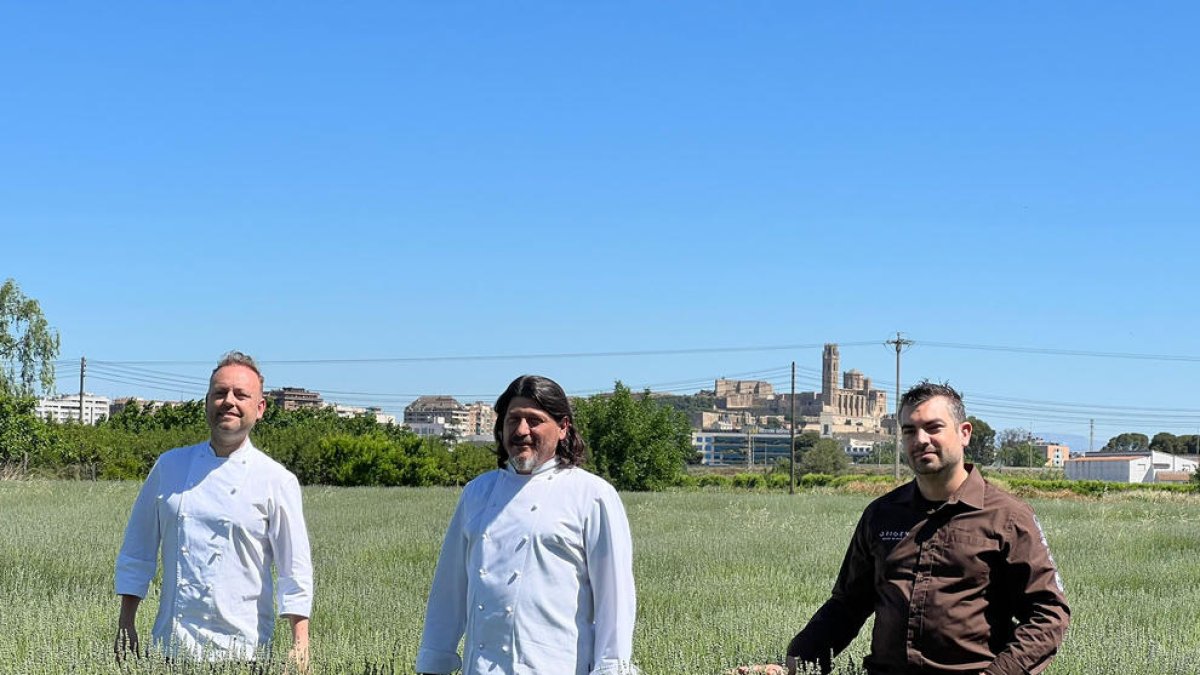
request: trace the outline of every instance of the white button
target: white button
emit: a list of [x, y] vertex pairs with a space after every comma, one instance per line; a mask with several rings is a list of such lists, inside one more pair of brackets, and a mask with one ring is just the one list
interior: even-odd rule
[[480, 611], [484, 610], [484, 605], [482, 604], [478, 604], [477, 607]]
[[501, 648], [502, 651], [507, 653], [509, 651], [509, 647], [507, 645], [503, 645]]
[[181, 546], [180, 551], [180, 552], [185, 554], [189, 551], [188, 550], [187, 546]]
[[189, 516], [185, 513], [181, 513], [180, 516], [181, 519], [185, 519]]
[[211, 616], [208, 614], [204, 614], [202, 617], [204, 621], [208, 621], [211, 620]]
[[510, 606], [506, 606], [505, 609], [506, 613], [511, 614], [513, 611], [513, 609], [511, 605]]
[[484, 540], [488, 540], [489, 538], [488, 532], [487, 534], [486, 532], [482, 534], [481, 537]]
[[479, 572], [480, 576], [486, 576], [488, 573], [486, 569], [487, 568], [480, 568]]
[[484, 645], [483, 643], [479, 643], [478, 645], [478, 649], [482, 650], [484, 649]]
[[514, 571], [514, 576], [517, 577], [521, 576], [521, 572], [518, 570], [516, 571]]

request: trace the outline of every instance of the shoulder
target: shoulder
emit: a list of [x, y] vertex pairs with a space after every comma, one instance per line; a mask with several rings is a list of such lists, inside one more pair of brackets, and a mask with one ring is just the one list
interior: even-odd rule
[[871, 501], [864, 512], [871, 512], [900, 505], [906, 506], [912, 503], [916, 486], [915, 481], [909, 481], [895, 488], [881, 496]]
[[985, 479], [984, 496], [985, 508], [993, 509], [1019, 517], [1032, 518], [1033, 514], [1032, 507], [1022, 500], [1003, 490]]
[[300, 485], [297, 477], [281, 463], [268, 455], [252, 443], [248, 449], [252, 451], [249, 460], [251, 464], [251, 468], [259, 477], [271, 482], [286, 485]]
[[207, 445], [207, 441], [189, 446], [178, 447], [168, 450], [160, 455], [155, 462], [155, 466], [160, 470], [171, 470], [181, 465], [186, 466], [195, 454], [204, 450]]
[[577, 466], [573, 466], [557, 472], [567, 484], [580, 491], [585, 495], [591, 497], [618, 498], [617, 490], [605, 479]]
[[482, 492], [486, 492], [492, 487], [504, 472], [500, 469], [493, 469], [477, 476], [465, 485], [460, 499], [467, 499], [479, 494]]

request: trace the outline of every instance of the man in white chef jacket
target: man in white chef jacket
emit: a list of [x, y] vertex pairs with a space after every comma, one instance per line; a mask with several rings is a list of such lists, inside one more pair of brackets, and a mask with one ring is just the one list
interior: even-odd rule
[[[196, 445], [170, 450], [158, 458], [134, 503], [116, 565], [115, 587], [122, 600], [115, 649], [119, 661], [129, 651], [139, 654], [139, 638], [135, 623], [137, 609], [155, 573], [160, 550], [163, 566], [161, 599], [151, 637], [169, 658], [252, 661], [263, 658], [273, 636], [275, 611], [290, 620], [293, 638], [290, 658], [302, 667], [308, 663], [308, 628], [313, 588], [310, 551], [297, 477], [252, 445], [248, 435], [265, 410], [262, 374], [251, 357], [232, 351], [223, 357], [211, 374], [205, 409], [211, 439]], [[275, 565], [278, 581], [272, 582], [271, 565]]]
[[[631, 656], [636, 607], [630, 532], [623, 505], [611, 484], [579, 467], [584, 458], [585, 444], [575, 429], [569, 400], [560, 386], [546, 377], [527, 375], [515, 379], [497, 401], [495, 432], [499, 469], [476, 478], [465, 487], [445, 537], [429, 597], [424, 630], [416, 664], [417, 673], [446, 674], [462, 668], [464, 675], [611, 675], [636, 673]], [[463, 653], [460, 658], [457, 645], [465, 633]]]

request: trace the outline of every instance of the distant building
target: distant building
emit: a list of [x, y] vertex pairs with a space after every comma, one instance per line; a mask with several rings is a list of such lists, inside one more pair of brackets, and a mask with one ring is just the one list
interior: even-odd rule
[[[790, 431], [775, 430], [733, 431], [702, 431], [692, 432], [692, 446], [699, 458], [701, 464], [715, 466], [769, 466], [781, 459], [790, 459], [791, 437]], [[873, 447], [872, 442], [852, 438], [840, 439], [840, 446], [852, 461], [859, 461], [869, 456]]]
[[1064, 462], [1065, 477], [1072, 480], [1097, 480], [1128, 483], [1175, 482], [1180, 472], [1192, 475], [1197, 471], [1197, 462], [1177, 455], [1155, 451], [1145, 451], [1136, 453], [1122, 453], [1104, 452], [1088, 453], [1080, 457], [1068, 459]]
[[343, 405], [343, 404], [334, 403], [330, 405], [338, 417], [347, 418], [351, 418], [364, 415], [373, 417], [378, 424], [395, 424], [396, 420], [395, 416], [383, 413], [381, 408], [372, 406], [364, 407]]
[[289, 411], [304, 408], [318, 409], [324, 407], [320, 394], [303, 388], [289, 387], [267, 391], [265, 397], [281, 409]]
[[[885, 440], [895, 427], [887, 413], [887, 392], [872, 387], [871, 380], [855, 369], [841, 373], [838, 346], [831, 343], [824, 346], [822, 358], [822, 391], [798, 392], [795, 398], [796, 427], [798, 432], [814, 431], [824, 437], [870, 435], [869, 441]], [[790, 416], [792, 412], [792, 397], [790, 393], [777, 393], [771, 383], [763, 381], [718, 379], [713, 386], [715, 410], [693, 413], [691, 417], [692, 426], [703, 430], [728, 431], [743, 429], [751, 425], [783, 425], [781, 416]]]
[[467, 413], [467, 419], [465, 435], [471, 437], [486, 436], [489, 440], [493, 438], [494, 427], [496, 420], [496, 413], [491, 405], [481, 401], [477, 401], [465, 406]]
[[137, 397], [119, 397], [111, 401], [109, 408], [109, 417], [114, 416], [121, 412], [130, 404], [136, 404], [144, 411], [155, 412], [167, 406], [178, 406], [184, 403], [180, 401], [150, 400]]
[[[64, 394], [57, 397], [39, 399], [35, 408], [35, 414], [45, 420], [57, 423], [65, 423], [71, 421], [79, 422], [81, 418], [81, 403], [79, 394]], [[82, 424], [93, 425], [109, 417], [110, 411], [110, 398], [86, 393], [82, 396]]]
[[1041, 453], [1045, 458], [1044, 466], [1048, 467], [1061, 468], [1064, 466], [1064, 462], [1070, 457], [1070, 449], [1067, 445], [1047, 443], [1042, 442], [1034, 445], [1035, 450]]
[[450, 396], [421, 396], [406, 407], [404, 411], [404, 424], [421, 436], [443, 436], [447, 435], [462, 436], [467, 434], [469, 414], [466, 407]]

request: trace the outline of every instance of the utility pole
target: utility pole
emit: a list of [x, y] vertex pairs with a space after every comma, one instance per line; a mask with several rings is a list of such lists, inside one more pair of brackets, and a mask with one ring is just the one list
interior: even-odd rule
[[900, 477], [900, 463], [901, 441], [900, 418], [899, 414], [900, 410], [901, 385], [900, 374], [900, 356], [903, 349], [913, 344], [912, 340], [903, 338], [901, 333], [897, 331], [895, 339], [888, 340], [885, 344], [894, 346], [896, 357], [896, 375], [895, 384], [896, 388], [895, 401], [895, 434], [894, 479], [898, 481]]
[[795, 442], [796, 438], [795, 434], [796, 428], [796, 409], [795, 405], [796, 367], [795, 360], [791, 365], [791, 390], [790, 409], [791, 413], [790, 436], [790, 477], [789, 494], [795, 494], [796, 476], [796, 449]]
[[84, 422], [84, 381], [86, 369], [86, 357], [81, 357], [79, 393], [79, 419], [81, 426]]
[[1089, 419], [1089, 448], [1088, 453], [1094, 452], [1094, 419]]

